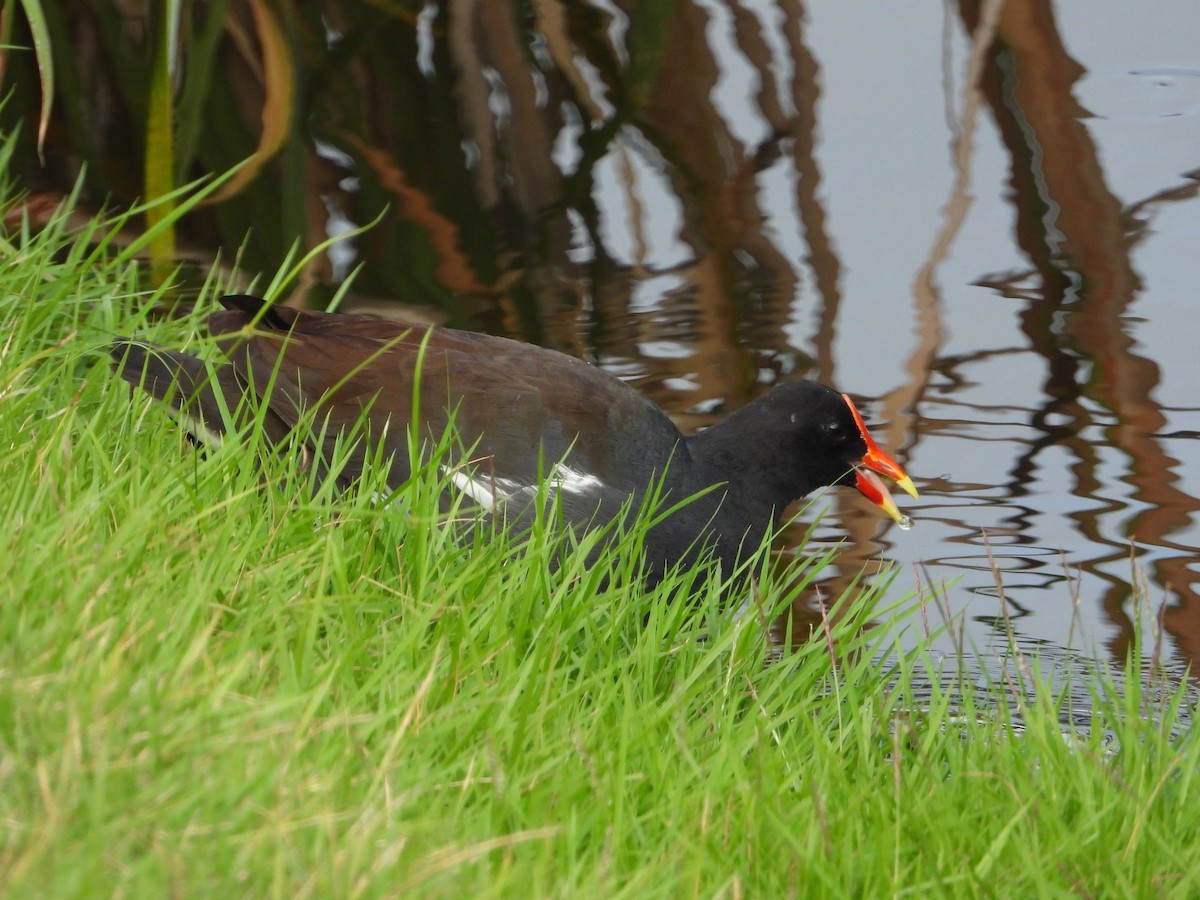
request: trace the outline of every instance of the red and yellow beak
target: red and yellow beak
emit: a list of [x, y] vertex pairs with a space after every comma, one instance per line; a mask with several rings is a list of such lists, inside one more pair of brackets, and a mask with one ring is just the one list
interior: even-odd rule
[[884, 453], [868, 432], [861, 416], [848, 394], [842, 394], [852, 413], [855, 421], [868, 450], [856, 465], [856, 487], [861, 493], [878, 506], [894, 520], [899, 523], [906, 519], [897, 507], [879, 473], [894, 480], [897, 486], [914, 498], [918, 499], [918, 493], [911, 479], [897, 463]]

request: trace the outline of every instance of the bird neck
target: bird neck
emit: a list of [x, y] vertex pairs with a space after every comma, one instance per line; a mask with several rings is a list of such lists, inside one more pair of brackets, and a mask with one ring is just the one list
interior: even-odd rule
[[794, 463], [784, 458], [781, 448], [771, 442], [757, 439], [753, 434], [738, 428], [735, 419], [731, 417], [687, 439], [697, 479], [706, 484], [725, 482], [731, 495], [740, 504], [781, 508], [814, 487], [796, 483]]

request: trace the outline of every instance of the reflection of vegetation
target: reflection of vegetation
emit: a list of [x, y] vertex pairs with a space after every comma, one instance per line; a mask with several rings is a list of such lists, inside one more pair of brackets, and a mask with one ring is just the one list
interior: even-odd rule
[[[221, 0], [212, 3], [67, 0], [51, 5], [25, 0], [31, 16], [8, 20], [15, 43], [39, 49], [8, 54], [6, 82], [19, 93], [4, 123], [28, 122], [21, 157], [29, 185], [66, 191], [82, 169], [94, 203], [160, 197], [177, 184], [248, 161], [203, 214], [189, 217], [185, 234], [209, 246], [244, 247], [242, 260], [250, 270], [273, 269], [297, 237], [310, 247], [333, 232], [389, 214], [354, 246], [354, 258], [367, 263], [357, 284], [361, 293], [437, 303], [454, 311], [534, 321], [531, 309], [578, 303], [581, 282], [621, 282], [623, 266], [652, 276], [656, 261], [615, 253], [606, 244], [625, 222], [603, 222], [597, 202], [599, 166], [633, 217], [647, 200], [677, 204], [688, 220], [656, 241], [677, 241], [694, 252], [694, 262], [676, 250], [658, 271], [716, 282], [699, 290], [714, 299], [763, 279], [739, 273], [751, 258], [766, 266], [749, 190], [731, 219], [727, 190], [752, 169], [755, 148], [743, 152], [709, 104], [717, 70], [706, 45], [706, 12], [673, 0], [641, 3], [634, 14], [582, 4], [500, 2], [474, 5], [383, 3], [372, 0]], [[328, 283], [340, 275], [326, 258], [308, 281]], [[47, 122], [46, 166], [38, 167], [37, 122]], [[751, 66], [769, 67], [760, 42], [747, 41]], [[43, 119], [42, 100], [51, 98], [50, 119]], [[772, 113], [773, 134], [787, 127]], [[637, 177], [635, 161], [655, 173]], [[511, 306], [492, 309], [499, 293]]]
[[[3, 117], [6, 129], [25, 121], [19, 157], [29, 185], [64, 191], [81, 172], [94, 203], [160, 199], [182, 182], [243, 164], [188, 229], [206, 242], [237, 248], [250, 233], [243, 260], [252, 270], [276, 266], [297, 236], [311, 246], [326, 237], [334, 219], [360, 223], [376, 219], [389, 204], [397, 211], [361, 243], [361, 255], [371, 261], [360, 288], [452, 306], [455, 296], [487, 294], [498, 279], [500, 260], [546, 243], [536, 235], [537, 219], [557, 200], [559, 176], [522, 102], [517, 81], [530, 81], [534, 49], [544, 36], [518, 26], [518, 8], [493, 4], [476, 20], [453, 22], [443, 7], [419, 27], [419, 4], [329, 0], [323, 3], [220, 0], [211, 3], [68, 0], [53, 4], [24, 0], [25, 17], [5, 17], [14, 44], [35, 50], [5, 53], [5, 80], [17, 95]], [[648, 4], [631, 36], [639, 78], [649, 77], [662, 54], [664, 25], [675, 0]], [[536, 159], [499, 133], [510, 124], [526, 132], [514, 139], [538, 150]], [[160, 257], [172, 255], [168, 231], [155, 246]], [[498, 171], [515, 164], [522, 170], [517, 176]], [[496, 223], [509, 237], [496, 240]]]
[[[443, 300], [447, 286], [434, 275], [437, 209], [455, 207], [439, 200], [470, 198], [464, 161], [426, 152], [435, 133], [457, 130], [449, 85], [430, 79], [424, 96], [415, 96], [417, 53], [413, 14], [404, 7], [351, 2], [273, 4], [263, 0], [220, 0], [210, 3], [159, 2], [133, 6], [110, 1], [45, 4], [27, 0], [28, 15], [12, 30], [15, 44], [36, 45], [36, 53], [7, 52], [6, 81], [18, 95], [5, 114], [8, 129], [19, 119], [40, 125], [26, 129], [20, 155], [29, 184], [61, 189], [82, 169], [92, 199], [121, 202], [165, 196], [183, 181], [245, 163], [212, 200], [213, 207], [189, 224], [193, 234], [236, 248], [251, 231], [246, 260], [252, 268], [274, 266], [297, 236], [312, 244], [324, 238], [329, 214], [320, 201], [338, 194], [337, 180], [350, 174], [377, 182], [375, 208], [355, 210], [348, 216], [356, 223], [376, 218], [389, 195], [422, 225], [416, 229], [393, 223], [370, 240], [399, 245], [400, 252], [382, 254], [375, 278], [400, 275], [422, 292]], [[433, 204], [414, 197], [402, 173], [436, 167], [438, 178], [418, 178], [421, 185], [438, 184], [445, 195]], [[372, 138], [373, 131], [394, 130], [405, 138], [383, 151]], [[39, 168], [36, 141], [45, 133], [45, 168]], [[462, 144], [462, 136], [442, 133], [437, 146]], [[469, 221], [477, 209], [455, 217]], [[219, 203], [240, 195], [239, 203]]]

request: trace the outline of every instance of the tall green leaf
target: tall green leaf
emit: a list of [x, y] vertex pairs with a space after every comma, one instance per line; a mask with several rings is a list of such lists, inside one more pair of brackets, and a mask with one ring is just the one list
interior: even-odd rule
[[[146, 201], [151, 204], [147, 210], [147, 227], [152, 231], [170, 217], [174, 204], [169, 198], [175, 186], [173, 88], [181, 0], [168, 0], [161, 15], [152, 19], [154, 31], [154, 51], [146, 125], [144, 183]], [[150, 244], [151, 272], [156, 281], [161, 281], [175, 256], [175, 236], [173, 224], [157, 230]]]

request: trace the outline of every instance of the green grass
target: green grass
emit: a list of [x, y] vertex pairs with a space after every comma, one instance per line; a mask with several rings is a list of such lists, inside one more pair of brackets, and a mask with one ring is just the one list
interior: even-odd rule
[[[387, 506], [372, 503], [370, 483], [341, 498], [309, 496], [289, 457], [271, 458], [249, 435], [201, 458], [163, 411], [110, 374], [103, 348], [114, 335], [135, 333], [176, 347], [196, 338], [197, 320], [153, 321], [126, 260], [113, 260], [52, 227], [39, 236], [11, 235], [0, 271], [0, 618], [0, 882], [8, 896], [569, 896], [573, 897], [989, 895], [1196, 896], [1200, 891], [1199, 748], [1190, 730], [1170, 740], [1178, 691], [1151, 717], [1140, 671], [1096, 683], [1096, 728], [1065, 741], [1055, 698], [1046, 691], [1021, 705], [1024, 731], [1010, 729], [1006, 687], [964, 696], [938, 690], [919, 653], [881, 667], [871, 646], [899, 626], [869, 595], [841, 597], [829, 633], [769, 666], [755, 615], [735, 623], [710, 600], [671, 603], [690, 576], [648, 594], [574, 553], [556, 571], [547, 562], [555, 536], [543, 528], [521, 541], [457, 526], [436, 508], [437, 471], [425, 472]], [[785, 606], [784, 581], [765, 580], [761, 599], [770, 610]]]

